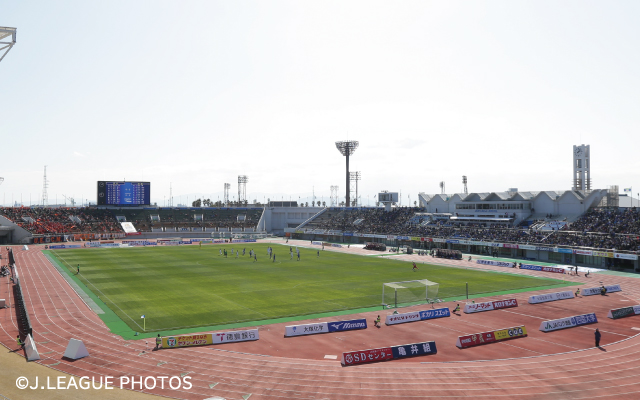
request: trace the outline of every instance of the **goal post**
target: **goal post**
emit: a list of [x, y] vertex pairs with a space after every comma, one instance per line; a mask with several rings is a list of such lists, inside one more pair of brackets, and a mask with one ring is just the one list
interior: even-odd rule
[[382, 298], [382, 306], [392, 306], [396, 308], [400, 305], [407, 305], [413, 303], [421, 303], [433, 301], [438, 297], [438, 292], [439, 284], [426, 279], [422, 280], [416, 280], [408, 281], [383, 283]]

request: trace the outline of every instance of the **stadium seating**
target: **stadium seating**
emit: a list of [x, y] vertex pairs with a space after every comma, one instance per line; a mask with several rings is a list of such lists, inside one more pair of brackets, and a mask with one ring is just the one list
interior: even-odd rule
[[427, 221], [420, 216], [420, 209], [410, 208], [397, 208], [388, 213], [378, 207], [374, 209], [333, 209], [306, 225], [307, 229], [320, 228], [362, 233], [381, 234], [395, 234], [402, 235], [510, 243], [583, 247], [600, 249], [637, 250], [640, 243], [638, 236], [640, 232], [640, 214], [634, 209], [619, 211], [605, 209], [593, 209], [572, 223], [567, 223], [562, 216], [543, 216], [544, 220], [536, 222], [529, 226], [512, 226], [503, 223], [475, 222], [462, 223], [449, 220]]

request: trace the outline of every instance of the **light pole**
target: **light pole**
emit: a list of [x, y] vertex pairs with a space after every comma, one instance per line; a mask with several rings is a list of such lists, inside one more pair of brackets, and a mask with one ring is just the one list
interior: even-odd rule
[[346, 157], [346, 206], [350, 208], [350, 184], [349, 161], [349, 156], [353, 154], [359, 145], [359, 141], [340, 141], [335, 143], [337, 148], [342, 155]]

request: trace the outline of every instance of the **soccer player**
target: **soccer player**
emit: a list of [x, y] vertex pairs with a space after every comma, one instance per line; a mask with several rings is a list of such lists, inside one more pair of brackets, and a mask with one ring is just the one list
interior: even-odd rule
[[257, 255], [254, 251], [254, 262], [258, 261], [257, 260]]
[[418, 270], [418, 268], [415, 262], [413, 262], [413, 266], [412, 270], [414, 271]]
[[79, 274], [79, 263], [77, 266], [77, 271], [76, 275]]
[[274, 252], [273, 257], [272, 263], [273, 262], [277, 261], [276, 260], [276, 256]]
[[293, 253], [294, 252], [290, 251], [290, 260], [293, 260]]
[[317, 259], [319, 256], [320, 252], [318, 249], [317, 254]]
[[219, 249], [219, 253], [221, 253], [218, 255], [222, 256], [222, 249]]
[[245, 256], [245, 252], [246, 248], [243, 248], [243, 254], [242, 252], [243, 256]]
[[298, 249], [297, 256], [297, 261], [300, 261], [300, 253]]

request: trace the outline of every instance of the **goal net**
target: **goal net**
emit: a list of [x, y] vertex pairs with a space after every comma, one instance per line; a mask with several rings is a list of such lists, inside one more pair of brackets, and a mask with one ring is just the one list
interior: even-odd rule
[[413, 303], [422, 303], [437, 300], [439, 284], [425, 279], [423, 280], [417, 280], [398, 282], [391, 282], [383, 284], [382, 302], [383, 306], [390, 306], [396, 308], [400, 305], [407, 305]]

